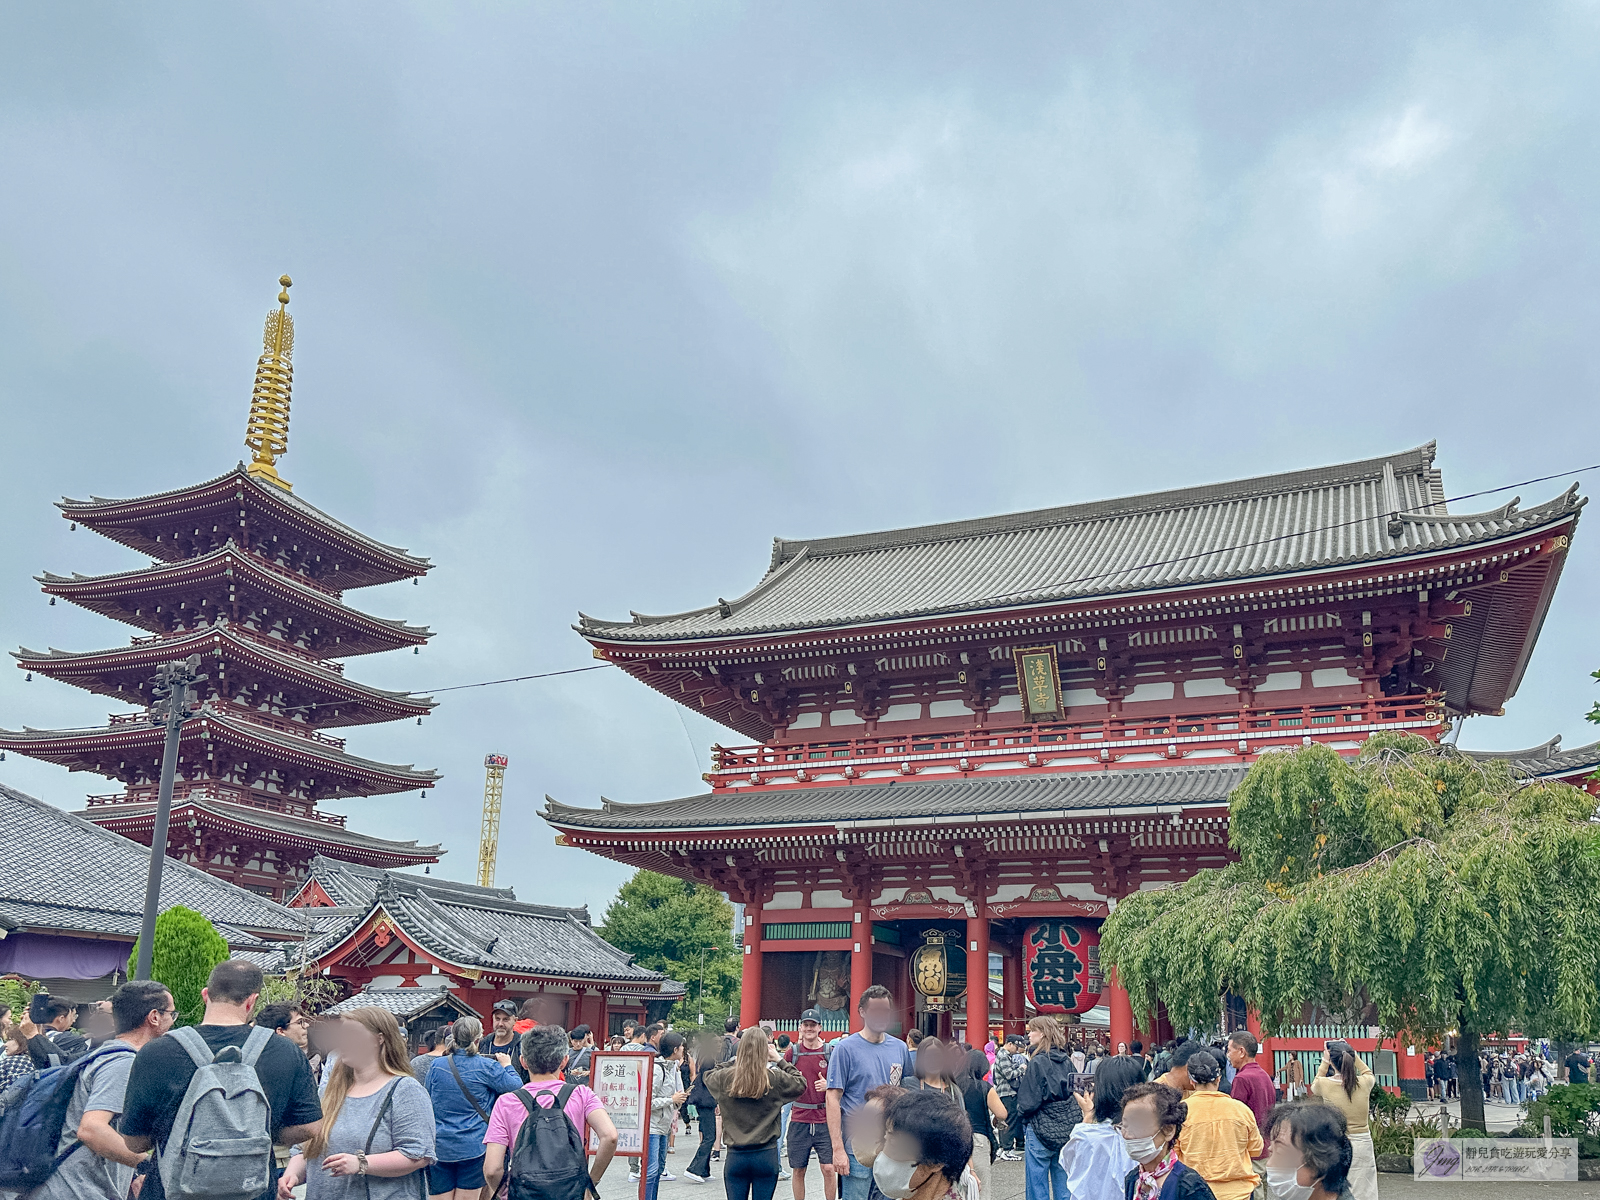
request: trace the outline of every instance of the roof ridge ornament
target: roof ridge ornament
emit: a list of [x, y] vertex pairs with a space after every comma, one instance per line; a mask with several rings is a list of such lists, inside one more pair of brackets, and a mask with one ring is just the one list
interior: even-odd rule
[[293, 318], [286, 312], [292, 280], [286, 274], [280, 277], [279, 310], [268, 313], [263, 334], [264, 350], [258, 361], [244, 443], [253, 455], [247, 469], [248, 475], [291, 491], [293, 485], [278, 476], [275, 461], [286, 453], [292, 383]]

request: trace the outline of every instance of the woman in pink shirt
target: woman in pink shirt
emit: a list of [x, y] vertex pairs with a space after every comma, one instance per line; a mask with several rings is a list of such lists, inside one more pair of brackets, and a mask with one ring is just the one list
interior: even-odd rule
[[[521, 1057], [530, 1079], [523, 1089], [536, 1097], [544, 1093], [558, 1094], [565, 1085], [560, 1075], [569, 1055], [569, 1041], [565, 1029], [556, 1025], [541, 1025], [530, 1030], [521, 1036]], [[484, 1171], [487, 1195], [498, 1195], [512, 1147], [529, 1113], [515, 1093], [500, 1096], [491, 1111], [486, 1132]], [[599, 1141], [590, 1168], [590, 1178], [597, 1183], [610, 1163], [618, 1143], [617, 1130], [598, 1097], [588, 1086], [576, 1085], [565, 1106], [565, 1112], [586, 1143], [591, 1130]]]

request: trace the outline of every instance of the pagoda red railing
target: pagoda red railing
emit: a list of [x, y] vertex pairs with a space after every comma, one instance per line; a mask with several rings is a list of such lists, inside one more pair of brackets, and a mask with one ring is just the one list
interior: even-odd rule
[[1107, 714], [1094, 719], [1004, 728], [975, 728], [946, 732], [875, 733], [854, 738], [788, 742], [742, 747], [713, 746], [713, 770], [705, 777], [713, 786], [845, 782], [871, 776], [912, 775], [931, 767], [968, 773], [976, 771], [1085, 768], [1102, 769], [1137, 755], [1128, 768], [1159, 758], [1180, 760], [1197, 754], [1207, 761], [1243, 761], [1266, 750], [1319, 742], [1362, 740], [1367, 734], [1386, 729], [1402, 729], [1432, 738], [1443, 729], [1443, 699], [1437, 692], [1400, 697], [1368, 697], [1340, 702], [1202, 712], [1171, 711], [1160, 715]]
[[[343, 815], [321, 812], [305, 801], [284, 799], [263, 794], [248, 788], [212, 781], [179, 781], [174, 784], [173, 798], [175, 802], [187, 799], [213, 799], [319, 822], [341, 828], [345, 827], [346, 819]], [[127, 804], [155, 804], [158, 790], [153, 786], [131, 786], [125, 793], [87, 796], [88, 807], [97, 808]]]

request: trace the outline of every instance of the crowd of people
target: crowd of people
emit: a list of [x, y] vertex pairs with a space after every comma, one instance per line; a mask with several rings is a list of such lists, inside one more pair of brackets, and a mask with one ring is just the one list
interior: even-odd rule
[[[1539, 1099], [1557, 1082], [1588, 1083], [1591, 1076], [1592, 1064], [1588, 1054], [1576, 1048], [1559, 1062], [1545, 1046], [1534, 1045], [1519, 1053], [1508, 1049], [1489, 1049], [1480, 1053], [1478, 1063], [1483, 1094], [1487, 1103], [1518, 1106]], [[1460, 1099], [1459, 1066], [1455, 1055], [1431, 1052], [1426, 1055], [1425, 1080], [1429, 1099], [1440, 1100]]]
[[[387, 1009], [361, 1006], [314, 1018], [288, 1004], [259, 1004], [263, 973], [246, 960], [230, 960], [210, 972], [200, 1023], [176, 1029], [173, 996], [160, 982], [127, 982], [105, 1003], [78, 1007], [38, 994], [18, 1021], [0, 1009], [0, 1196], [22, 1200], [287, 1200], [301, 1194], [313, 1200], [588, 1200], [618, 1153], [619, 1131], [590, 1082], [597, 1042], [590, 1028], [537, 1023], [508, 1000], [494, 1004], [488, 1031], [471, 1015], [410, 1037]], [[790, 1179], [793, 1200], [805, 1200], [814, 1157], [824, 1200], [988, 1200], [996, 1160], [1022, 1161], [1027, 1200], [1372, 1200], [1377, 1200], [1376, 1164], [1367, 1119], [1375, 1075], [1346, 1042], [1328, 1041], [1319, 1068], [1274, 1079], [1257, 1063], [1257, 1039], [1242, 1030], [1210, 1044], [1182, 1039], [1148, 1051], [1138, 1041], [1113, 1047], [1044, 1015], [982, 1049], [917, 1033], [895, 1037], [892, 993], [874, 985], [855, 998], [861, 1030], [826, 1040], [820, 1010], [806, 1010], [793, 1037], [758, 1026], [686, 1037], [662, 1023], [625, 1025], [604, 1047], [650, 1055], [644, 1155], [629, 1153], [633, 1185], [656, 1200], [679, 1134], [699, 1133], [683, 1180], [704, 1186], [719, 1167], [726, 1200], [771, 1200], [781, 1179]], [[1536, 1051], [1483, 1056], [1484, 1087], [1517, 1104], [1559, 1077], [1587, 1083], [1592, 1063], [1577, 1051], [1559, 1065]], [[1429, 1092], [1448, 1093], [1448, 1058], [1428, 1055]]]

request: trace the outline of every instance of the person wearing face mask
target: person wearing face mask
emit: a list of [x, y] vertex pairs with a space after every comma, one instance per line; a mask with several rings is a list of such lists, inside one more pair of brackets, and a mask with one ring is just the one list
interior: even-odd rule
[[965, 1200], [979, 1191], [976, 1182], [966, 1170], [973, 1151], [972, 1130], [963, 1110], [936, 1093], [928, 1090], [901, 1092], [885, 1105], [883, 1145], [873, 1160], [872, 1173], [876, 1188], [889, 1200]]
[[1060, 1151], [1059, 1162], [1067, 1177], [1068, 1190], [1073, 1200], [1122, 1200], [1124, 1177], [1138, 1165], [1129, 1157], [1117, 1126], [1121, 1118], [1124, 1097], [1128, 1089], [1144, 1081], [1144, 1063], [1139, 1059], [1124, 1054], [1104, 1059], [1094, 1078], [1090, 1092], [1078, 1094], [1078, 1100], [1086, 1119], [1074, 1127], [1068, 1142]]
[[1123, 1187], [1124, 1200], [1215, 1200], [1214, 1194], [1204, 1178], [1179, 1160], [1176, 1147], [1187, 1115], [1187, 1107], [1178, 1089], [1162, 1083], [1140, 1083], [1123, 1092], [1121, 1118], [1117, 1128], [1128, 1156], [1137, 1164], [1125, 1177]]
[[1271, 1136], [1266, 1171], [1266, 1200], [1353, 1200], [1355, 1195], [1348, 1183], [1353, 1153], [1342, 1112], [1330, 1105], [1310, 1099], [1279, 1104], [1268, 1117]]

